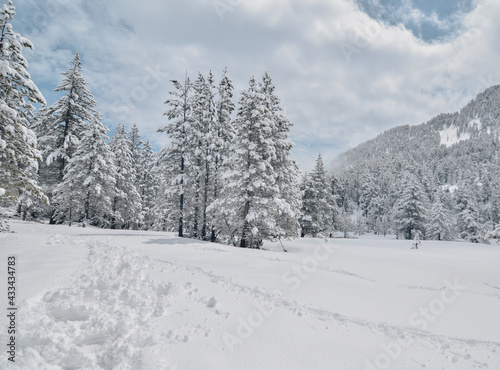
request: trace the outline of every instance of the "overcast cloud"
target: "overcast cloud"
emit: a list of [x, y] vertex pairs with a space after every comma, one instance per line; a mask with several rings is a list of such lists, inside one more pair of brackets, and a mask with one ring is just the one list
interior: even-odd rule
[[465, 1], [315, 0], [145, 0], [141, 1], [117, 0], [14, 0], [17, 12], [13, 27], [35, 43], [35, 51], [25, 53], [30, 63], [30, 73], [50, 105], [59, 97], [53, 90], [61, 78], [60, 72], [67, 70], [76, 50], [80, 53], [84, 74], [103, 114], [105, 124], [113, 129], [120, 123], [130, 126], [137, 123], [143, 135], [154, 143], [157, 149], [166, 143], [165, 135], [155, 131], [166, 123], [164, 103], [171, 89], [170, 78], [182, 79], [186, 71], [192, 76], [212, 70], [218, 79], [225, 66], [238, 91], [246, 88], [250, 75], [260, 78], [266, 69], [272, 77], [287, 114], [294, 124], [292, 139], [296, 145], [294, 153], [303, 170], [310, 170], [320, 151], [328, 163], [342, 152], [396, 125], [422, 123], [438, 113], [456, 111], [479, 92], [499, 82], [500, 32], [500, 3], [496, 0]]

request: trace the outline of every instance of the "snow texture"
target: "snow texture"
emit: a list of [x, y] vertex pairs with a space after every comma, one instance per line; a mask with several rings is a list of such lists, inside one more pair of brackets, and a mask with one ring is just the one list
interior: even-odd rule
[[[172, 233], [74, 228], [11, 221], [14, 234], [0, 234], [3, 256], [14, 251], [17, 255], [19, 276], [19, 329], [16, 368], [23, 369], [350, 369], [451, 369], [500, 368], [500, 275], [497, 262], [500, 258], [499, 245], [423, 241], [418, 251], [410, 250], [412, 242], [369, 236], [362, 239], [302, 239], [285, 243], [289, 253], [280, 252], [280, 243], [264, 243], [265, 250], [252, 250], [174, 237]], [[0, 363], [5, 364], [7, 359], [4, 351], [0, 356]], [[0, 273], [5, 276], [5, 264], [1, 264]]]

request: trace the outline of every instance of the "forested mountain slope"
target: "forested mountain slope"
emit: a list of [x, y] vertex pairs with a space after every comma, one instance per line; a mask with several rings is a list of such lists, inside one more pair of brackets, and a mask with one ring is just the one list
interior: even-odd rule
[[476, 221], [490, 229], [499, 222], [498, 210], [500, 189], [499, 182], [500, 86], [493, 86], [481, 93], [459, 112], [448, 114], [441, 114], [422, 124], [399, 126], [384, 132], [374, 139], [364, 143], [342, 154], [332, 165], [332, 171], [346, 194], [352, 209], [359, 209], [360, 213], [366, 217], [368, 228], [374, 228], [374, 209], [379, 209], [380, 213], [392, 214], [392, 222], [396, 221], [394, 215], [396, 203], [400, 201], [409, 176], [421, 187], [425, 195], [426, 208], [431, 209], [431, 204], [440, 199], [457, 223], [458, 234], [462, 236], [465, 225], [460, 225], [460, 213], [466, 210], [473, 213]]

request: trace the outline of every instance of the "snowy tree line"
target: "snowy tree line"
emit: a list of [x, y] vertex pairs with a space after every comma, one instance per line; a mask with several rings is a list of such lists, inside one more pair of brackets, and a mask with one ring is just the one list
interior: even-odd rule
[[94, 100], [81, 73], [81, 64], [77, 53], [69, 70], [63, 73], [63, 80], [54, 91], [64, 92], [62, 97], [52, 105], [39, 111], [33, 124], [45, 162], [40, 166], [39, 180], [50, 199], [50, 205], [42, 210], [52, 223], [88, 223], [95, 226], [115, 228], [136, 228], [176, 231], [178, 235], [214, 241], [221, 240], [230, 241], [243, 247], [260, 247], [263, 239], [297, 236], [298, 230], [297, 216], [300, 208], [300, 196], [297, 184], [298, 168], [290, 153], [292, 145], [288, 138], [291, 124], [283, 113], [270, 76], [266, 73], [260, 83], [251, 77], [249, 88], [242, 92], [237, 110], [233, 100], [233, 86], [225, 70], [216, 89], [211, 71], [206, 78], [200, 73], [192, 83], [187, 75], [184, 82], [172, 81], [174, 89], [166, 103], [168, 124], [158, 131], [168, 134], [171, 143], [157, 155], [153, 153], [149, 142], [143, 143], [136, 125], [127, 133], [123, 125], [119, 125], [112, 140], [107, 144], [107, 130], [103, 125]]
[[[26, 70], [28, 65], [22, 54], [22, 47], [34, 47], [30, 42], [12, 30], [11, 22], [15, 13], [10, 0], [1, 13], [2, 31], [0, 55], [0, 201], [3, 205], [16, 204], [23, 219], [47, 217], [51, 223], [82, 224], [113, 228], [174, 231], [180, 236], [231, 243], [243, 247], [260, 248], [262, 241], [301, 236], [330, 236], [339, 231], [347, 238], [349, 231], [361, 234], [369, 230], [383, 236], [390, 232], [410, 240], [417, 234], [427, 239], [450, 240], [458, 237], [475, 242], [485, 241], [487, 237], [499, 235], [500, 196], [499, 145], [497, 136], [491, 134], [498, 111], [490, 95], [499, 93], [497, 88], [482, 94], [459, 114], [438, 116], [424, 126], [405, 126], [397, 128], [345, 154], [340, 162], [344, 167], [334, 175], [329, 174], [320, 155], [312, 172], [300, 176], [298, 166], [291, 156], [292, 144], [289, 139], [291, 123], [284, 114], [271, 77], [266, 72], [259, 81], [253, 76], [235, 104], [233, 85], [225, 69], [218, 84], [210, 71], [206, 76], [199, 73], [193, 81], [187, 74], [183, 81], [173, 80], [171, 93], [166, 102], [166, 125], [158, 130], [169, 137], [169, 145], [158, 153], [153, 151], [151, 143], [143, 141], [135, 124], [128, 133], [123, 124], [119, 124], [111, 141], [84, 76], [78, 52], [55, 90], [62, 95], [54, 104], [42, 108], [34, 115], [34, 103], [46, 103]], [[436, 130], [445, 128], [451, 118], [465, 132], [470, 118], [478, 119], [476, 106], [480, 106], [485, 124], [482, 131], [477, 126], [470, 140], [446, 148], [436, 142]]]
[[[459, 238], [474, 242], [483, 242], [492, 236], [499, 236], [493, 231], [500, 222], [500, 128], [499, 117], [500, 86], [493, 86], [480, 94], [458, 113], [442, 114], [421, 125], [396, 127], [363, 144], [341, 155], [334, 169], [341, 191], [345, 194], [356, 232], [372, 231], [383, 235], [388, 229], [402, 237], [413, 238], [416, 232], [427, 239], [448, 240]], [[456, 130], [457, 136], [464, 135], [467, 139], [446, 145], [442, 144], [442, 132]]]
[[499, 211], [500, 190], [498, 186], [500, 178], [498, 167], [492, 167], [491, 182], [482, 182], [473, 176], [468, 176], [456, 185], [448, 186], [437, 185], [430, 173], [408, 165], [392, 173], [386, 169], [392, 164], [380, 161], [380, 167], [354, 166], [339, 174], [327, 175], [320, 156], [312, 172], [303, 177], [301, 185], [303, 199], [300, 220], [302, 235], [330, 234], [340, 230], [346, 238], [348, 230], [359, 236], [370, 231], [383, 237], [390, 233], [400, 238], [414, 239], [417, 234], [421, 238], [436, 240], [453, 240], [459, 238], [472, 242], [488, 242], [488, 238], [500, 236]]
[[30, 42], [11, 31], [10, 23], [15, 12], [10, 1], [2, 13], [3, 30], [1, 75], [2, 79], [1, 130], [2, 177], [0, 199], [3, 205], [16, 204], [23, 219], [47, 217], [52, 224], [77, 224], [114, 228], [176, 231], [180, 235], [206, 240], [231, 242], [242, 247], [259, 248], [263, 240], [298, 236], [300, 205], [300, 194], [297, 182], [299, 169], [290, 152], [293, 145], [289, 140], [290, 123], [284, 114], [270, 76], [266, 72], [259, 82], [252, 76], [247, 90], [242, 92], [237, 107], [233, 101], [233, 85], [225, 70], [217, 87], [211, 72], [205, 77], [200, 73], [194, 81], [187, 76], [183, 82], [173, 81], [173, 90], [166, 104], [167, 125], [158, 130], [167, 134], [171, 143], [159, 153], [153, 152], [151, 144], [142, 140], [135, 124], [128, 133], [121, 123], [111, 140], [82, 72], [80, 57], [77, 53], [55, 90], [62, 95], [53, 105], [43, 107], [34, 115], [33, 103], [46, 103], [26, 71], [27, 64], [21, 53], [22, 46], [32, 47]]
[[201, 74], [192, 82], [187, 76], [183, 82], [172, 81], [175, 89], [166, 103], [169, 109], [165, 114], [169, 119], [169, 124], [159, 130], [168, 134], [171, 140], [170, 145], [159, 153], [158, 171], [161, 181], [160, 197], [157, 206], [157, 227], [167, 230], [177, 229], [179, 236], [185, 235], [206, 240], [224, 240], [245, 247], [260, 247], [264, 239], [278, 239], [282, 237], [295, 237], [298, 233], [298, 215], [300, 211], [300, 195], [297, 182], [299, 172], [297, 164], [291, 157], [292, 144], [289, 140], [290, 122], [284, 115], [270, 76], [266, 72], [260, 82], [251, 76], [248, 88], [241, 93], [237, 108], [232, 100], [233, 94], [232, 83], [225, 71], [220, 82], [215, 88], [213, 76], [210, 72], [206, 78]]

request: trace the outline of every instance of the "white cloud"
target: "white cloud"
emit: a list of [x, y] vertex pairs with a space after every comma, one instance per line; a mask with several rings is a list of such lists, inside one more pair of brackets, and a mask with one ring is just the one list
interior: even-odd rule
[[[500, 79], [497, 64], [500, 54], [500, 46], [496, 40], [499, 30], [500, 4], [494, 0], [481, 0], [475, 9], [463, 18], [463, 29], [454, 39], [430, 44], [424, 42], [406, 28], [379, 24], [357, 8], [354, 2], [346, 0], [281, 0], [251, 1], [221, 0], [232, 6], [220, 20], [211, 0], [173, 1], [89, 1], [48, 0], [52, 10], [41, 11], [41, 5], [33, 0], [19, 1], [17, 19], [20, 29], [27, 30], [37, 50], [27, 53], [33, 78], [47, 96], [60, 80], [59, 73], [67, 69], [75, 51], [81, 52], [84, 70], [107, 124], [114, 127], [121, 122], [129, 126], [135, 122], [152, 141], [158, 144], [166, 142], [163, 134], [156, 134], [155, 130], [165, 124], [163, 103], [171, 87], [169, 78], [183, 78], [186, 71], [194, 78], [199, 70], [206, 74], [210, 68], [217, 77], [226, 65], [237, 91], [245, 88], [249, 77], [269, 70], [288, 114], [295, 124], [292, 135], [297, 144], [295, 151], [305, 170], [311, 168], [320, 150], [327, 162], [342, 151], [360, 143], [395, 125], [420, 123], [439, 113], [458, 109], [481, 90]], [[447, 28], [442, 19], [409, 12], [412, 21], [433, 22]], [[44, 13], [43, 21], [33, 14]], [[157, 79], [151, 77], [151, 71], [157, 71]]]

